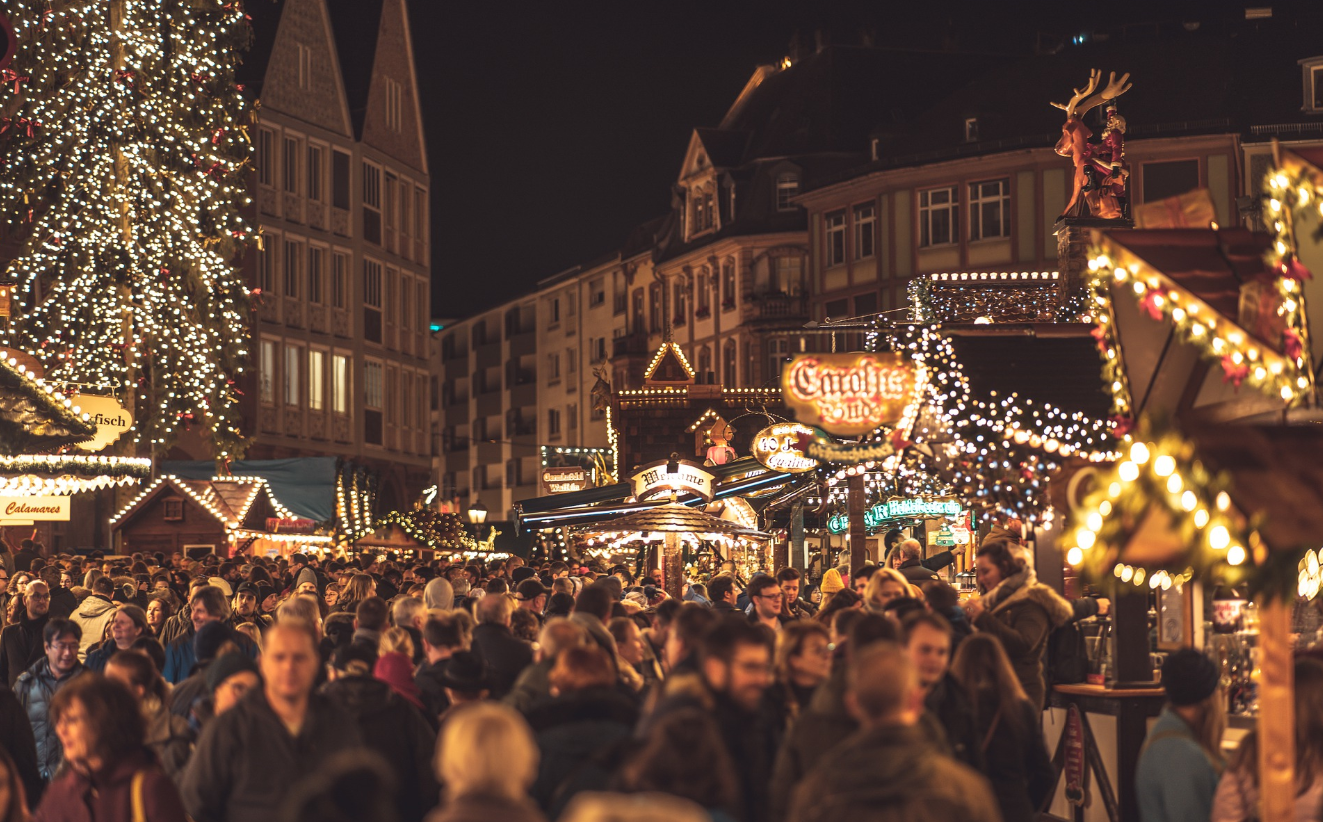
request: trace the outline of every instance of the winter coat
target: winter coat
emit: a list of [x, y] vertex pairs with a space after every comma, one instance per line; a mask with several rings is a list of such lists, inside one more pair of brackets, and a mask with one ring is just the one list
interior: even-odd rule
[[100, 673], [104, 671], [111, 657], [120, 650], [112, 638], [107, 640], [91, 648], [87, 652], [84, 664], [89, 670]]
[[629, 739], [638, 718], [638, 709], [634, 704], [611, 688], [589, 688], [553, 697], [538, 704], [529, 712], [528, 721], [535, 734], [540, 752], [538, 776], [529, 793], [550, 818], [557, 818], [576, 793], [587, 790], [606, 790], [615, 765], [619, 761], [624, 742]]
[[963, 687], [947, 672], [933, 687], [925, 697], [924, 706], [943, 729], [950, 754], [959, 761], [978, 771], [983, 771], [984, 761], [981, 750], [982, 737], [978, 732], [973, 709]]
[[50, 590], [51, 598], [48, 615], [52, 618], [60, 618], [69, 619], [79, 607], [79, 601], [71, 590], [61, 587], [55, 587]]
[[323, 687], [320, 691], [355, 720], [366, 746], [380, 754], [394, 773], [397, 785], [396, 804], [400, 822], [420, 822], [426, 813], [438, 803], [439, 789], [431, 769], [436, 734], [419, 711], [393, 691], [389, 685], [373, 677], [350, 675], [341, 677]]
[[554, 658], [548, 658], [535, 663], [524, 669], [519, 676], [511, 690], [503, 699], [506, 704], [527, 715], [533, 707], [550, 696], [550, 686], [549, 675], [554, 665]]
[[176, 784], [180, 782], [192, 752], [197, 736], [187, 719], [174, 715], [155, 697], [149, 696], [144, 699], [143, 708], [146, 719], [146, 731], [145, 742], [155, 755], [162, 768]]
[[846, 682], [844, 665], [815, 691], [808, 705], [790, 729], [777, 754], [770, 783], [772, 819], [781, 820], [788, 814], [793, 789], [832, 749], [858, 730], [858, 723], [848, 711], [844, 701]]
[[57, 677], [51, 669], [48, 659], [43, 658], [20, 676], [14, 687], [15, 693], [31, 724], [36, 744], [39, 771], [43, 779], [49, 781], [54, 777], [63, 762], [63, 750], [49, 715], [50, 703], [57, 691], [71, 680], [85, 671], [85, 667], [79, 664], [62, 677]]
[[117, 610], [117, 606], [109, 600], [101, 596], [94, 594], [85, 598], [71, 616], [71, 620], [80, 626], [81, 632], [79, 659], [85, 662], [88, 651], [94, 646], [102, 643], [107, 625], [111, 622]]
[[1055, 786], [1055, 774], [1040, 729], [1038, 712], [1028, 700], [1020, 702], [1020, 714], [1014, 717], [997, 716], [997, 705], [989, 705], [979, 712], [978, 732], [981, 746], [983, 738], [989, 740], [983, 756], [985, 765], [981, 770], [992, 784], [1004, 822], [1037, 822], [1037, 810]]
[[[195, 631], [191, 631], [171, 642], [165, 649], [166, 659], [163, 674], [164, 678], [173, 685], [177, 685], [191, 675], [197, 660], [194, 643]], [[232, 639], [251, 659], [258, 659], [258, 650], [256, 644], [244, 634], [234, 632]]]
[[14, 560], [14, 570], [10, 573], [19, 572], [31, 572], [31, 565], [33, 560], [38, 558], [38, 554], [31, 550], [21, 549], [13, 554]]
[[1219, 776], [1220, 762], [1213, 762], [1194, 736], [1191, 728], [1185, 720], [1169, 708], [1164, 710], [1150, 730], [1143, 745], [1136, 770], [1135, 793], [1141, 822], [1207, 822], [1210, 818]]
[[986, 608], [973, 623], [977, 629], [996, 636], [1000, 641], [1029, 700], [1041, 711], [1045, 703], [1046, 689], [1043, 671], [1043, 657], [1049, 635], [1053, 629], [1070, 621], [1074, 615], [1070, 603], [1050, 588], [1038, 582], [1031, 572], [1025, 571], [1007, 578], [984, 597]]
[[[1228, 770], [1221, 777], [1215, 794], [1210, 822], [1243, 822], [1257, 817], [1260, 797], [1259, 787], [1253, 774], [1246, 769]], [[1301, 790], [1300, 781], [1301, 774], [1296, 772], [1297, 783], [1294, 822], [1318, 822], [1323, 815], [1323, 778], [1315, 778], [1310, 785]], [[1250, 767], [1258, 767], [1256, 763]]]
[[186, 817], [179, 793], [170, 778], [156, 762], [151, 752], [145, 748], [126, 756], [117, 758], [96, 774], [85, 775], [69, 768], [51, 785], [33, 818], [33, 822], [134, 822], [135, 777], [143, 775], [136, 790], [141, 800], [145, 819], [151, 822], [185, 822]]
[[448, 663], [448, 658], [439, 660], [434, 663], [424, 662], [414, 675], [414, 679], [430, 717], [435, 721], [450, 705], [441, 678], [445, 671]]
[[9, 687], [13, 687], [18, 678], [34, 664], [44, 657], [44, 643], [42, 633], [50, 616], [44, 616], [35, 620], [29, 619], [25, 609], [20, 609], [17, 620], [0, 631], [0, 671]]
[[24, 709], [13, 692], [6, 688], [0, 688], [0, 743], [14, 761], [18, 781], [22, 782], [30, 805], [35, 805], [40, 799], [44, 786], [39, 770], [36, 746], [32, 726]]
[[547, 818], [531, 802], [512, 800], [502, 797], [474, 794], [466, 794], [449, 800], [427, 817], [425, 822], [509, 822], [547, 822]]
[[356, 722], [328, 697], [311, 694], [306, 716], [298, 735], [293, 737], [266, 700], [265, 692], [259, 688], [246, 695], [239, 703], [209, 723], [201, 737], [179, 787], [186, 809], [196, 822], [279, 822], [280, 801], [304, 778], [321, 770], [331, 755], [363, 746]]
[[472, 633], [472, 649], [485, 663], [489, 680], [491, 698], [500, 699], [509, 692], [522, 670], [533, 662], [533, 652], [530, 644], [515, 637], [508, 626], [490, 623], [476, 625]]
[[1001, 822], [994, 795], [986, 780], [975, 771], [938, 752], [918, 726], [888, 726], [858, 731], [822, 759], [794, 791], [789, 822], [835, 822], [848, 819], [854, 822]]
[[917, 586], [925, 582], [938, 580], [937, 574], [922, 564], [919, 559], [904, 561], [897, 570], [913, 585]]

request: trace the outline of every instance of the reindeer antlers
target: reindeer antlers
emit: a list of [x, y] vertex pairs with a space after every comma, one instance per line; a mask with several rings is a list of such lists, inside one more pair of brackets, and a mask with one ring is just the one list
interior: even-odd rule
[[1089, 83], [1083, 88], [1076, 88], [1072, 97], [1067, 104], [1051, 103], [1051, 105], [1065, 111], [1068, 118], [1080, 116], [1105, 101], [1118, 97], [1130, 89], [1132, 85], [1129, 81], [1130, 73], [1124, 73], [1118, 81], [1115, 72], [1109, 72], [1109, 80], [1107, 85], [1101, 92], [1093, 94], [1101, 79], [1101, 70], [1091, 69]]

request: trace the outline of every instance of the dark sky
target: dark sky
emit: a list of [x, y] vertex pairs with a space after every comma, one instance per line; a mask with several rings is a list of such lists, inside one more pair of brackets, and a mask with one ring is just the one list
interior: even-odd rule
[[[1023, 51], [1031, 48], [1038, 30], [1066, 33], [1104, 11], [1103, 25], [1123, 12], [1124, 0], [1095, 5], [1042, 0], [949, 0], [785, 3], [685, 2], [491, 2], [487, 0], [408, 0], [429, 151], [433, 209], [432, 251], [434, 317], [462, 317], [532, 288], [536, 281], [615, 249], [632, 227], [665, 211], [692, 128], [716, 125], [758, 64], [780, 61], [797, 30], [811, 39], [814, 29], [873, 31], [879, 43], [937, 48], [950, 43], [981, 51]], [[1246, 4], [1226, 1], [1147, 0], [1132, 16], [1193, 6], [1205, 17], [1225, 2], [1230, 14]]]

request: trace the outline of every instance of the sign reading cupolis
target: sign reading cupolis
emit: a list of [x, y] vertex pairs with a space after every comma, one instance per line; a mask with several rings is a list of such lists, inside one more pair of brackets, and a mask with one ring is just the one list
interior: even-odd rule
[[787, 406], [794, 410], [800, 422], [817, 425], [829, 433], [841, 436], [853, 436], [867, 433], [882, 425], [893, 424], [904, 418], [907, 407], [914, 402], [919, 379], [912, 361], [896, 353], [852, 353], [848, 354], [810, 354], [797, 357], [783, 371], [783, 396]]
[[803, 436], [812, 436], [813, 428], [800, 423], [789, 422], [775, 424], [762, 429], [753, 439], [752, 454], [758, 462], [769, 469], [785, 473], [797, 474], [814, 470], [820, 465], [819, 461], [805, 455], [799, 446], [799, 439]]

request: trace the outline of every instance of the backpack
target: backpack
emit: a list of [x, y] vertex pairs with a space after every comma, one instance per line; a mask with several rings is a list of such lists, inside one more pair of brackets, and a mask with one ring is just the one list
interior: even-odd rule
[[1054, 685], [1080, 683], [1086, 681], [1090, 666], [1084, 634], [1078, 622], [1072, 621], [1055, 629], [1048, 637], [1045, 671], [1046, 683], [1049, 689]]

